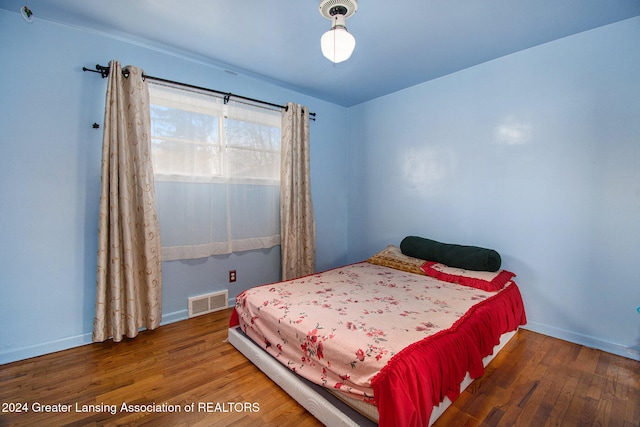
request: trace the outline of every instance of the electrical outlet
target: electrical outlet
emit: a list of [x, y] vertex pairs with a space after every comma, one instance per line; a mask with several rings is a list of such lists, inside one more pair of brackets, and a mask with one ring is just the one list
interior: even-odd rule
[[230, 270], [229, 273], [229, 282], [236, 282], [236, 270]]

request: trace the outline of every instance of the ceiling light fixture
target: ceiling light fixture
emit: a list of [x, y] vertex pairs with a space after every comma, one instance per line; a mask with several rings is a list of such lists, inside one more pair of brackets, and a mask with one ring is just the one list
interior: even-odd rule
[[346, 19], [351, 16], [356, 12], [358, 7], [357, 0], [320, 0], [319, 10], [322, 16], [332, 21], [332, 25], [330, 30], [323, 34], [321, 38], [321, 47], [323, 55], [332, 62], [339, 63], [349, 59], [354, 50], [356, 42], [354, 37], [347, 31], [346, 25]]

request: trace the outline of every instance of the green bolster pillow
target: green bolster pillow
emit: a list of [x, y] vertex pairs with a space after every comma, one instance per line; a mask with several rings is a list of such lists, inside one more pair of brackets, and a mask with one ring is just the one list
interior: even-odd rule
[[485, 271], [495, 272], [499, 270], [501, 265], [501, 257], [495, 250], [477, 247], [442, 243], [429, 239], [413, 236], [407, 236], [401, 241], [400, 248], [403, 254], [428, 261], [432, 261], [444, 264], [450, 267], [462, 268], [466, 270]]

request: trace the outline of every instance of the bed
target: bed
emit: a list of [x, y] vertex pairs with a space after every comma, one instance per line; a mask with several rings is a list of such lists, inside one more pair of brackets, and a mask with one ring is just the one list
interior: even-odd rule
[[396, 246], [391, 245], [366, 261], [287, 281], [254, 287], [238, 295], [230, 322], [229, 341], [311, 413], [327, 425], [387, 425], [419, 426], [430, 425], [473, 379], [482, 375], [486, 365], [526, 321], [522, 299], [513, 274], [505, 270], [489, 271], [471, 271], [408, 255]]

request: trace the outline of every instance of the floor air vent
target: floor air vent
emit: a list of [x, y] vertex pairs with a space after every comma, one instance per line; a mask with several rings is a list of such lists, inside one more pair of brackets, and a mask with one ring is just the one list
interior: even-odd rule
[[188, 298], [188, 304], [189, 318], [228, 308], [228, 290], [221, 291], [212, 293]]

